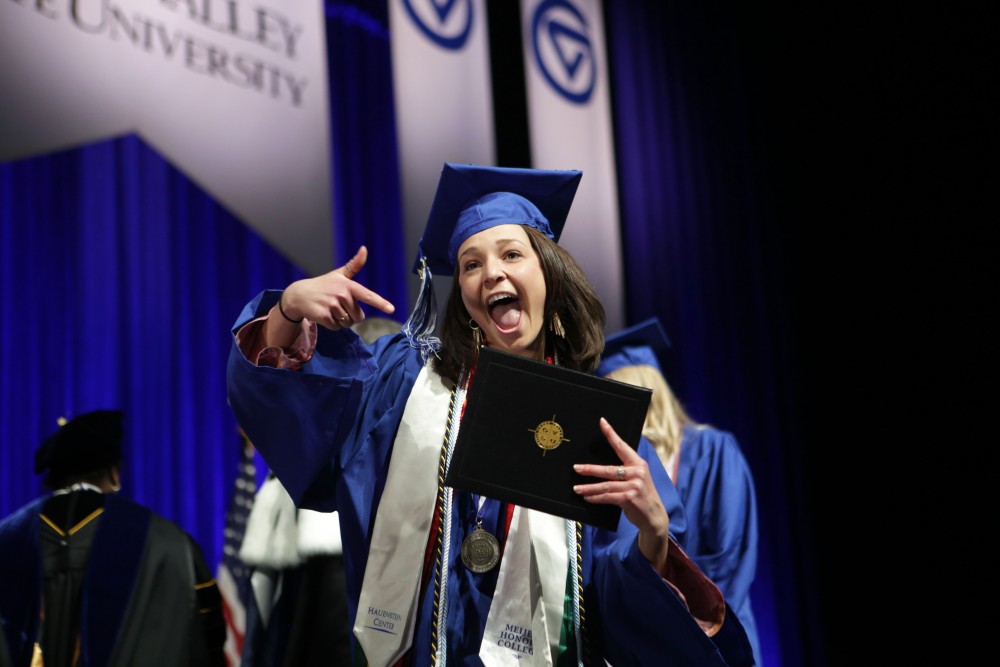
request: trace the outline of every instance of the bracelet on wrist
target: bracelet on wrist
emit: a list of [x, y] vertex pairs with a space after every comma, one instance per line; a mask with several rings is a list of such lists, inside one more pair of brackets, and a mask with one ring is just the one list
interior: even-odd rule
[[282, 306], [282, 302], [283, 294], [279, 297], [278, 306], [280, 314], [289, 322], [295, 324], [301, 324], [304, 318], [294, 319], [288, 316], [284, 311]]

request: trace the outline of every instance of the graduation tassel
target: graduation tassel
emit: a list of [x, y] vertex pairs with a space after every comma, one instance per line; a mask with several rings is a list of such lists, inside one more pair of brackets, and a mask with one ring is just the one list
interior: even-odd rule
[[436, 329], [437, 317], [437, 311], [436, 300], [433, 287], [432, 274], [429, 268], [425, 257], [421, 257], [420, 274], [420, 289], [415, 305], [402, 329], [411, 346], [421, 351], [424, 361], [432, 354], [436, 356], [441, 344], [440, 339], [432, 335]]

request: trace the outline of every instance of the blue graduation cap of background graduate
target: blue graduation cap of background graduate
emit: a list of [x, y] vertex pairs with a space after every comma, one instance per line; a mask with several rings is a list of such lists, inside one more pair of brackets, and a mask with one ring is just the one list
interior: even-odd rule
[[670, 347], [670, 342], [658, 318], [653, 317], [606, 338], [605, 349], [596, 373], [603, 377], [616, 370], [626, 366], [639, 365], [651, 366], [662, 372], [658, 354]]
[[414, 346], [429, 351], [436, 350], [440, 342], [431, 336], [436, 327], [437, 310], [431, 279], [433, 274], [450, 275], [454, 272], [457, 252], [463, 242], [476, 233], [503, 224], [525, 224], [535, 229], [557, 242], [566, 221], [583, 172], [576, 170], [548, 170], [445, 163], [412, 270], [421, 278], [420, 292], [412, 313], [402, 329]]

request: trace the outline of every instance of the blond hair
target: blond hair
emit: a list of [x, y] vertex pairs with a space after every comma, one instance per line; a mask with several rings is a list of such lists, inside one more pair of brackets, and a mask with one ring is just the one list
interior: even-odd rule
[[657, 368], [647, 365], [632, 365], [619, 368], [605, 375], [610, 379], [651, 389], [653, 393], [643, 428], [642, 434], [654, 447], [665, 466], [679, 450], [684, 424], [695, 424], [669, 386], [663, 375]]

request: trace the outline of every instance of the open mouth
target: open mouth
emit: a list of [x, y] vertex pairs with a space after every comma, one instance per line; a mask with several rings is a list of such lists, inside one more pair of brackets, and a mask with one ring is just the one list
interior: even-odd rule
[[520, 305], [520, 300], [516, 295], [509, 293], [495, 295], [490, 298], [487, 305], [488, 312], [491, 318], [501, 333], [508, 333], [517, 329], [520, 323], [522, 311]]

